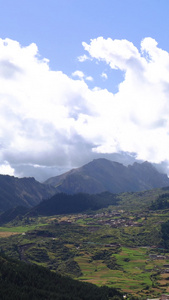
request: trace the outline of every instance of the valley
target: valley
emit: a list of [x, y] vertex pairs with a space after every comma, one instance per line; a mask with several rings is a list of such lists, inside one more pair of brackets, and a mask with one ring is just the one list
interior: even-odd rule
[[[105, 285], [111, 287], [119, 289], [123, 294], [132, 295], [139, 298], [156, 297], [169, 291], [169, 249], [165, 246], [164, 235], [162, 228], [162, 224], [166, 224], [169, 219], [169, 209], [152, 209], [154, 204], [164, 198], [168, 204], [169, 199], [168, 194], [169, 188], [162, 188], [149, 191], [133, 193], [125, 193], [117, 195], [117, 199], [112, 204], [93, 211], [89, 210], [79, 213], [66, 213], [66, 206], [65, 213], [53, 215], [33, 215], [28, 213], [16, 217], [11, 221], [0, 227], [0, 246], [1, 252], [12, 258], [21, 260], [25, 262], [45, 267], [54, 272], [69, 276], [79, 281], [92, 283], [101, 286]], [[111, 199], [115, 199], [114, 195]], [[7, 234], [5, 238], [5, 231]]]
[[[33, 178], [18, 178], [0, 175], [0, 272], [0, 283], [3, 290], [4, 300], [11, 300], [16, 291], [16, 299], [22, 299], [22, 294], [29, 299], [29, 295], [37, 295], [36, 299], [46, 299], [46, 295], [50, 295], [50, 299], [85, 300], [89, 299], [100, 300], [120, 299], [124, 296], [128, 299], [137, 299], [158, 298], [165, 293], [169, 293], [169, 180], [166, 174], [159, 173], [155, 167], [148, 162], [140, 163], [135, 163], [126, 167], [119, 163], [101, 159], [97, 159], [79, 168], [49, 179], [44, 183], [39, 183]], [[39, 277], [36, 288], [33, 278], [34, 271]], [[71, 281], [68, 290], [63, 289], [65, 280]], [[20, 284], [24, 279], [24, 292]], [[50, 278], [53, 278], [52, 288], [50, 288]], [[59, 285], [56, 289], [55, 282], [59, 281]], [[10, 285], [12, 293], [8, 293]], [[22, 276], [20, 270], [24, 269]], [[48, 284], [42, 284], [45, 280]]]

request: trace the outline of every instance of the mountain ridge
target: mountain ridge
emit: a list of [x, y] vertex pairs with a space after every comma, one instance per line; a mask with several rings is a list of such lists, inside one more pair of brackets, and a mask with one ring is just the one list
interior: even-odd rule
[[93, 194], [102, 192], [107, 191], [114, 193], [131, 192], [141, 191], [154, 188], [158, 188], [162, 187], [169, 186], [169, 179], [166, 174], [159, 173], [155, 167], [151, 163], [147, 162], [139, 163], [135, 162], [133, 165], [125, 166], [118, 162], [108, 160], [104, 158], [96, 159], [92, 161], [79, 168], [70, 170], [70, 171], [65, 173], [58, 176], [52, 177], [45, 181], [44, 184], [52, 185], [60, 192], [71, 193], [80, 193], [78, 192]]
[[24, 206], [30, 208], [36, 205], [41, 201], [55, 194], [55, 188], [51, 186], [45, 185], [36, 181], [33, 177], [25, 178], [27, 177], [22, 178], [18, 178], [13, 176], [5, 175], [0, 175], [0, 211], [3, 211], [2, 212], [17, 206]]
[[24, 206], [30, 208], [39, 204], [42, 200], [51, 198], [54, 195], [58, 193], [77, 194], [77, 193], [96, 194], [108, 191], [109, 192], [115, 194], [126, 192], [136, 192], [156, 188], [160, 188], [169, 186], [169, 179], [166, 174], [159, 173], [155, 167], [150, 162], [137, 163], [136, 161], [133, 165], [125, 166], [118, 162], [108, 160], [104, 158], [100, 158], [92, 161], [79, 168], [71, 170], [58, 176], [49, 178], [46, 182], [42, 183], [38, 182], [32, 177], [17, 178], [17, 177], [6, 175], [0, 175], [0, 213], [18, 206]]

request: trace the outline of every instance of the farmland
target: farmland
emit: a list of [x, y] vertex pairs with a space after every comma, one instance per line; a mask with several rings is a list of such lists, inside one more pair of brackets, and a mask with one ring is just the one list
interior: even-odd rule
[[[134, 194], [124, 194], [122, 200], [118, 205], [105, 208], [92, 212], [85, 213], [35, 217], [24, 217], [9, 223], [0, 228], [0, 235], [2, 232], [0, 243], [1, 252], [6, 254], [10, 257], [34, 264], [46, 267], [51, 270], [60, 274], [69, 276], [80, 281], [93, 283], [99, 286], [105, 285], [116, 288], [124, 293], [139, 297], [157, 297], [163, 293], [169, 292], [169, 278], [168, 274], [169, 256], [169, 251], [163, 247], [163, 238], [161, 226], [167, 222], [169, 218], [169, 209], [153, 210], [149, 210], [152, 200], [146, 192], [145, 199], [143, 194], [135, 196], [135, 205], [133, 205], [134, 199]], [[154, 196], [153, 201], [159, 197], [159, 190]], [[124, 202], [124, 197], [130, 199], [125, 206]], [[139, 197], [143, 198], [142, 203], [136, 201]]]

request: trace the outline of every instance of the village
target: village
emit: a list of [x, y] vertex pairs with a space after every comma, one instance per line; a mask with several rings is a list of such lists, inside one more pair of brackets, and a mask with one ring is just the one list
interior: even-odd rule
[[144, 223], [140, 222], [134, 221], [130, 218], [130, 214], [127, 214], [124, 210], [120, 210], [118, 211], [105, 212], [94, 214], [80, 214], [66, 217], [60, 219], [59, 222], [59, 223], [64, 224], [69, 224], [78, 222], [80, 220], [82, 220], [86, 223], [84, 224], [90, 226], [95, 225], [105, 225], [109, 226], [113, 228], [133, 226], [138, 227], [142, 227]]

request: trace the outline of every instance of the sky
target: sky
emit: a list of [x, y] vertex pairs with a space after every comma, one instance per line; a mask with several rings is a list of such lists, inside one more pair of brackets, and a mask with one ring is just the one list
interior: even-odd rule
[[7, 174], [19, 177], [34, 177], [40, 181], [80, 166], [96, 158], [103, 157], [127, 164], [136, 161], [148, 161], [159, 165], [169, 176], [169, 20], [168, 16], [169, 6], [168, 0], [63, 0], [1, 0], [0, 5], [0, 174]]

